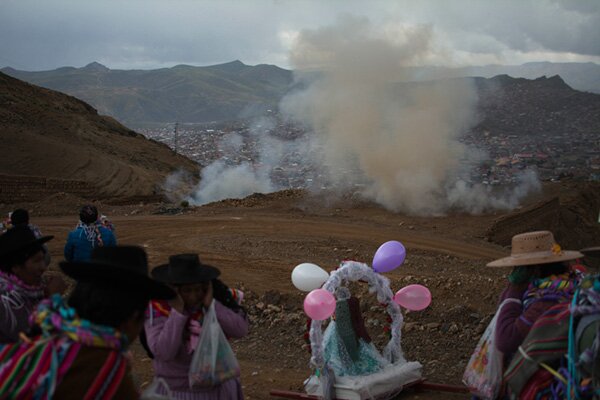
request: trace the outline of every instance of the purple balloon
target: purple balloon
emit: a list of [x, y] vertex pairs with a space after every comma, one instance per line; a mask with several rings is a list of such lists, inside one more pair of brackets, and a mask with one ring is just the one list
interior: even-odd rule
[[406, 255], [405, 247], [399, 241], [388, 241], [380, 246], [376, 252], [372, 264], [374, 271], [381, 273], [392, 271], [400, 266], [404, 262]]

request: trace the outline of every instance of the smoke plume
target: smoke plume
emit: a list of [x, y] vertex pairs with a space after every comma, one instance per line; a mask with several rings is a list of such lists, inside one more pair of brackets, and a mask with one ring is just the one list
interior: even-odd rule
[[[284, 98], [280, 108], [286, 114], [312, 128], [320, 151], [312, 153], [314, 162], [322, 166], [328, 179], [339, 189], [361, 188], [363, 195], [391, 210], [423, 215], [441, 214], [452, 207], [475, 212], [515, 204], [512, 200], [519, 197], [511, 194], [495, 198], [492, 192], [479, 187], [472, 187], [459, 179], [464, 163], [471, 155], [458, 139], [473, 123], [477, 94], [469, 80], [459, 79], [412, 84], [407, 67], [422, 64], [445, 53], [434, 45], [434, 30], [429, 26], [374, 26], [366, 18], [346, 17], [334, 26], [300, 32], [291, 53], [291, 62], [299, 74], [298, 79], [304, 88]], [[527, 192], [527, 185], [518, 189], [518, 193]]]

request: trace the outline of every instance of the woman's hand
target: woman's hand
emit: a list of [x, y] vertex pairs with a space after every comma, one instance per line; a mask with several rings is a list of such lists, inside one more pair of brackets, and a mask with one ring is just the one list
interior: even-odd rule
[[532, 279], [534, 270], [533, 267], [527, 266], [516, 266], [508, 276], [508, 280], [512, 285], [519, 286], [527, 286]]
[[205, 308], [209, 308], [213, 300], [213, 291], [212, 282], [209, 282], [208, 288], [206, 289], [206, 293], [204, 299], [203, 304]]
[[185, 304], [183, 299], [180, 294], [178, 288], [174, 288], [176, 293], [176, 296], [172, 299], [168, 301], [169, 305], [174, 309], [180, 313], [183, 313], [184, 308]]

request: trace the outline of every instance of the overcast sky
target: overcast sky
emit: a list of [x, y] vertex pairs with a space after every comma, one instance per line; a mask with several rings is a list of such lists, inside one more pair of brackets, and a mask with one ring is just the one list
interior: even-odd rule
[[368, 18], [371, 23], [391, 35], [398, 26], [429, 25], [433, 32], [436, 54], [424, 61], [428, 64], [448, 64], [460, 66], [491, 64], [519, 64], [530, 61], [581, 62], [600, 62], [600, 0], [489, 0], [374, 1], [324, 0], [312, 1], [270, 0], [209, 1], [191, 0], [94, 0], [0, 0], [0, 67], [9, 66], [24, 70], [43, 70], [66, 66], [81, 67], [92, 61], [97, 61], [113, 69], [151, 68], [170, 67], [178, 64], [209, 65], [238, 59], [248, 64], [268, 63], [290, 68], [289, 51], [301, 31], [326, 28], [348, 15]]

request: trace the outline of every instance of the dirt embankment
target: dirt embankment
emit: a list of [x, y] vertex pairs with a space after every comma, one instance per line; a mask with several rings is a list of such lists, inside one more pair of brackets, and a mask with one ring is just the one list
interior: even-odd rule
[[600, 184], [570, 185], [555, 196], [506, 215], [501, 216], [491, 225], [486, 234], [490, 241], [505, 246], [510, 246], [512, 235], [535, 230], [549, 230], [553, 232], [557, 241], [563, 248], [574, 249], [595, 246], [600, 242]]

